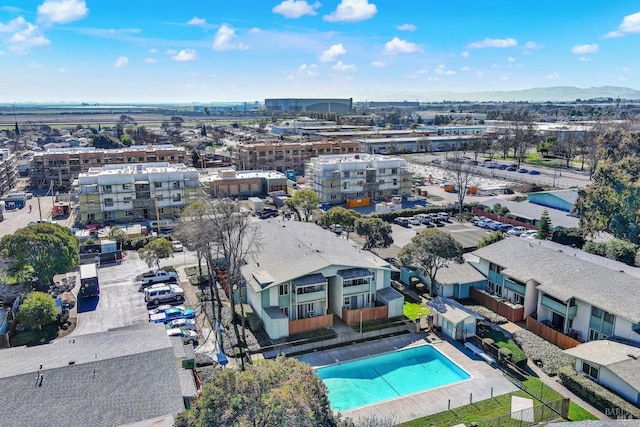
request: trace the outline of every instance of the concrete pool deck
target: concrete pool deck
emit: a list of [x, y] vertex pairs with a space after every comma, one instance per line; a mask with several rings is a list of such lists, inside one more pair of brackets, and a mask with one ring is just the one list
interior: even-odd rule
[[[517, 387], [504, 377], [499, 369], [493, 368], [481, 359], [447, 341], [441, 340], [432, 334], [416, 333], [348, 346], [301, 355], [295, 358], [316, 368], [378, 354], [429, 343], [470, 374], [472, 379], [449, 385], [346, 411], [341, 411], [342, 416], [354, 420], [375, 415], [379, 418], [393, 416], [396, 423], [406, 422], [417, 418], [447, 410], [449, 401], [452, 409], [469, 404], [471, 393], [474, 402], [490, 398], [493, 387], [493, 397], [517, 390]], [[507, 413], [509, 408], [504, 408]]]

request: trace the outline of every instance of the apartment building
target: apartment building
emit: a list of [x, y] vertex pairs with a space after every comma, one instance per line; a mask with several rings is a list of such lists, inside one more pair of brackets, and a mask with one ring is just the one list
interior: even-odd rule
[[80, 173], [78, 178], [79, 196], [79, 205], [78, 212], [79, 222], [83, 224], [122, 222], [177, 218], [185, 208], [199, 197], [200, 191], [198, 170], [181, 164], [173, 165], [167, 162], [157, 162], [126, 165], [105, 165], [99, 168], [91, 168], [86, 172]]
[[275, 171], [264, 171], [260, 170], [238, 171], [232, 168], [219, 168], [219, 169], [208, 171], [200, 176], [200, 182], [207, 190], [211, 196], [216, 198], [229, 197], [244, 199], [250, 197], [265, 197], [269, 193], [287, 189], [287, 177], [284, 173]]
[[0, 195], [6, 194], [15, 187], [18, 172], [16, 158], [8, 149], [0, 149]]
[[184, 147], [177, 147], [170, 144], [160, 145], [134, 146], [118, 149], [97, 149], [93, 147], [81, 147], [59, 148], [37, 153], [32, 158], [30, 171], [31, 188], [48, 188], [52, 183], [55, 188], [69, 189], [75, 180], [81, 172], [86, 172], [91, 168], [112, 164], [132, 164], [154, 162], [168, 162], [172, 164], [184, 164], [186, 160], [186, 151]]
[[[321, 203], [354, 205], [365, 204], [373, 200], [382, 200], [399, 195], [405, 197], [411, 196], [411, 173], [407, 171], [405, 160], [398, 157], [357, 153], [353, 154], [328, 155], [312, 158], [306, 167], [306, 173], [307, 181], [311, 187], [319, 196]], [[357, 200], [365, 202], [353, 202]]]
[[330, 154], [339, 154], [356, 153], [360, 151], [358, 142], [353, 141], [315, 141], [311, 142], [278, 142], [258, 143], [238, 144], [234, 149], [232, 155], [234, 165], [237, 170], [271, 170], [281, 172], [294, 169], [300, 175], [304, 174], [305, 164], [313, 157]]

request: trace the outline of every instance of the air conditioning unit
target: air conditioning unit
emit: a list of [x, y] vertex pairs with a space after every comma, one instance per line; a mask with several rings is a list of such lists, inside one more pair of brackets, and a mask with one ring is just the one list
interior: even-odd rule
[[315, 317], [315, 315], [316, 315], [314, 311], [309, 311], [308, 313], [308, 317]]

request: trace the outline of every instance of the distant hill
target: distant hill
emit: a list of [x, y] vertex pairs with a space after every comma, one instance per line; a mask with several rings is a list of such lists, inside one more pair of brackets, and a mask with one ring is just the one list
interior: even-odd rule
[[533, 88], [523, 90], [505, 91], [459, 92], [439, 91], [427, 92], [425, 95], [429, 101], [437, 102], [444, 101], [467, 101], [488, 102], [492, 101], [499, 102], [563, 102], [574, 101], [577, 99], [585, 100], [598, 99], [603, 99], [640, 100], [640, 91], [631, 88], [610, 86], [582, 88], [567, 86], [557, 86], [559, 87]]

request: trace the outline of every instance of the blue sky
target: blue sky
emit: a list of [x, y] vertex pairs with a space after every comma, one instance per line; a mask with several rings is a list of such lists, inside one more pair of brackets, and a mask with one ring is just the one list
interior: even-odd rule
[[640, 88], [640, 3], [632, 0], [495, 0], [450, 2], [441, 0], [207, 0], [7, 0], [0, 10], [0, 102], [52, 101], [121, 102], [187, 102], [259, 101], [274, 97], [351, 97], [357, 100], [428, 100], [433, 91], [463, 92], [525, 89], [533, 87], [566, 86], [590, 87], [607, 85]]

